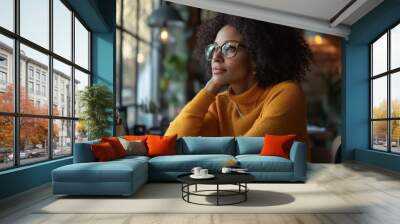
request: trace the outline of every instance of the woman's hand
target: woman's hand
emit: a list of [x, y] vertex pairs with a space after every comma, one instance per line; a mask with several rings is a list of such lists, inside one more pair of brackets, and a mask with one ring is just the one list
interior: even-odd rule
[[217, 95], [222, 88], [223, 87], [228, 84], [222, 83], [217, 79], [216, 79], [214, 75], [207, 83], [205, 87], [206, 90], [210, 93], [214, 95]]

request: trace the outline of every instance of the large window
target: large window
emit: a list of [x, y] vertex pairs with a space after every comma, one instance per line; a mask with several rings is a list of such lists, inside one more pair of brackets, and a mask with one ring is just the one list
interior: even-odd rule
[[[150, 55], [152, 30], [147, 24], [147, 19], [154, 9], [160, 4], [159, 0], [116, 0], [117, 18], [116, 17], [117, 26], [116, 38], [117, 56], [117, 105], [119, 109], [125, 111], [127, 116], [127, 125], [131, 128], [137, 123], [139, 110], [139, 106], [142, 102], [141, 98], [149, 99], [151, 94], [145, 94], [152, 89], [151, 82], [143, 83], [142, 79], [150, 79], [151, 75], [151, 65]], [[144, 94], [146, 96], [140, 96]]]
[[400, 23], [390, 29], [371, 43], [370, 47], [371, 57], [371, 68], [370, 83], [371, 89], [370, 93], [371, 97], [371, 130], [371, 149], [396, 153], [400, 153], [400, 67]]
[[85, 125], [81, 125], [77, 129], [80, 112], [79, 107], [79, 92], [90, 85], [90, 33], [87, 27], [63, 0], [1, 0], [0, 7], [0, 163], [0, 170], [8, 169], [53, 159], [72, 155], [74, 142], [87, 139], [87, 133]]

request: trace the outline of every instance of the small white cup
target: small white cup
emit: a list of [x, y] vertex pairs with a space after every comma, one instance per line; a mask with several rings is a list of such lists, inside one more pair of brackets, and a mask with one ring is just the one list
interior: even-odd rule
[[201, 169], [200, 172], [200, 176], [207, 176], [208, 174], [208, 169]]
[[195, 175], [199, 176], [200, 175], [201, 175], [200, 171], [202, 170], [202, 167], [196, 167], [192, 168], [191, 172]]
[[222, 167], [222, 168], [221, 172], [224, 173], [229, 173], [233, 170], [231, 168], [227, 167]]

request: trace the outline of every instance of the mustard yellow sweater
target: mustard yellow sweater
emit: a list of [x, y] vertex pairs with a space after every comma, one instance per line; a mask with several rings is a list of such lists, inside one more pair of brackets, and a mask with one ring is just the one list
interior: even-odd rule
[[176, 134], [180, 137], [185, 136], [263, 136], [266, 134], [296, 134], [296, 140], [308, 143], [308, 137], [306, 127], [307, 122], [306, 117], [306, 103], [304, 93], [298, 83], [290, 81], [286, 81], [264, 88], [259, 87], [257, 83], [241, 94], [235, 95], [230, 91], [225, 91], [215, 96], [203, 89], [184, 107], [174, 121], [172, 121], [165, 135], [172, 135]]

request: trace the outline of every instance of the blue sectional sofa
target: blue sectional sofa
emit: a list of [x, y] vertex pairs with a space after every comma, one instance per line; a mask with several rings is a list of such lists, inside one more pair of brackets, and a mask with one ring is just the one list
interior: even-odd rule
[[208, 169], [212, 172], [218, 172], [231, 159], [235, 159], [242, 168], [247, 168], [249, 172], [255, 176], [256, 181], [267, 182], [285, 181], [290, 182], [306, 182], [306, 147], [304, 143], [295, 141], [291, 148], [290, 159], [273, 156], [262, 156], [258, 155], [263, 145], [263, 137], [184, 137], [178, 139], [176, 145], [177, 155], [152, 157], [140, 156], [128, 156], [121, 159], [104, 162], [96, 162], [89, 145], [100, 142], [94, 141], [75, 144], [73, 163], [56, 169], [52, 171], [52, 185], [54, 194], [83, 195], [132, 195], [146, 182], [175, 181], [178, 175], [189, 172], [194, 167], [199, 166]]

